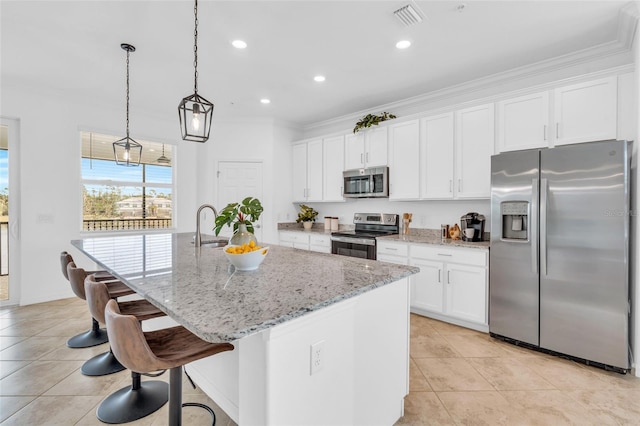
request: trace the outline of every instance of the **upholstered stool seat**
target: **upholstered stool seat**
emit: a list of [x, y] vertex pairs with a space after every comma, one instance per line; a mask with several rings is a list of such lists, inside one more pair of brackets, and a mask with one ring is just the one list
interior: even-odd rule
[[[143, 373], [166, 369], [170, 369], [169, 412], [169, 425], [176, 426], [181, 424], [182, 391], [182, 369], [185, 364], [206, 357], [235, 349], [231, 343], [211, 343], [204, 341], [181, 326], [147, 332], [143, 332], [140, 325], [134, 316], [122, 315], [116, 302], [110, 301], [106, 305], [105, 318], [112, 349], [119, 361], [129, 369]], [[201, 404], [183, 404], [199, 406], [208, 410], [213, 416], [213, 424], [215, 424], [215, 415], [211, 409]]]
[[[154, 412], [165, 404], [168, 400], [168, 384], [163, 381], [141, 381], [140, 372], [131, 371], [132, 384], [115, 392], [105, 399], [99, 406], [96, 413], [99, 420], [112, 424], [125, 423], [139, 419]], [[90, 275], [85, 278], [85, 292], [89, 309], [94, 317], [101, 323], [105, 323], [105, 308], [107, 303], [111, 298], [106, 283], [96, 281], [94, 276]], [[163, 316], [166, 314], [145, 299], [118, 302], [121, 312], [134, 316], [138, 322]], [[82, 369], [83, 374], [90, 375], [91, 371], [87, 372], [85, 368], [90, 364], [89, 370], [93, 368], [112, 368], [114, 372], [120, 371], [126, 368], [117, 359], [110, 348], [109, 352], [99, 355], [86, 362]]]
[[[92, 317], [92, 326], [91, 330], [71, 338], [67, 342], [67, 346], [73, 348], [84, 348], [94, 346], [108, 342], [106, 330], [100, 328], [98, 322]], [[84, 281], [89, 272], [81, 268], [77, 267], [75, 263], [71, 260], [66, 267], [67, 271], [66, 275], [71, 285], [72, 290], [77, 297], [86, 300], [84, 285]], [[115, 298], [136, 293], [120, 281], [108, 280], [104, 280], [109, 290], [111, 297]]]

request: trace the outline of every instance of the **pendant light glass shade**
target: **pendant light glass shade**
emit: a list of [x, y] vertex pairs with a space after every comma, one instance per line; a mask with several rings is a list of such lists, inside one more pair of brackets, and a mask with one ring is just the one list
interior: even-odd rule
[[197, 53], [198, 49], [197, 43], [198, 29], [198, 0], [195, 0], [194, 9], [195, 24], [194, 37], [194, 93], [191, 95], [182, 99], [178, 108], [182, 139], [195, 142], [206, 142], [210, 134], [214, 104], [202, 97], [198, 95], [198, 73], [197, 69], [198, 59]]
[[210, 102], [196, 93], [195, 93], [181, 100], [179, 107], [179, 111], [181, 131], [183, 140], [198, 142], [206, 142], [210, 134], [214, 104]]
[[124, 166], [139, 166], [141, 160], [142, 150], [142, 145], [130, 138], [129, 133], [129, 54], [135, 51], [135, 47], [129, 44], [124, 43], [121, 44], [121, 48], [126, 51], [127, 56], [126, 63], [126, 137], [119, 140], [113, 143], [113, 148], [116, 164]]

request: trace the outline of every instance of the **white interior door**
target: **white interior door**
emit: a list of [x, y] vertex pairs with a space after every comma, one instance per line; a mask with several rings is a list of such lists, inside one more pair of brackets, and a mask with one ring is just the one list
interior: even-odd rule
[[[11, 197], [8, 204], [8, 217], [2, 217], [2, 222], [8, 222], [0, 227], [0, 285], [3, 286], [0, 301], [0, 306], [20, 304], [19, 269], [19, 247], [20, 239], [18, 222], [20, 201], [18, 187], [19, 176], [18, 172], [19, 136], [19, 120], [0, 118], [0, 124], [1, 134], [0, 147], [4, 152], [2, 157], [0, 185], [0, 191]], [[0, 212], [3, 216], [6, 212]]]
[[[219, 161], [218, 164], [217, 181], [217, 197], [216, 208], [220, 210], [230, 203], [240, 203], [244, 198], [249, 197], [258, 198], [264, 205], [263, 194], [263, 189], [262, 162]], [[254, 233], [258, 241], [262, 241], [262, 218], [256, 223], [254, 223]], [[230, 227], [225, 227], [221, 230], [220, 235], [231, 236], [233, 229]]]

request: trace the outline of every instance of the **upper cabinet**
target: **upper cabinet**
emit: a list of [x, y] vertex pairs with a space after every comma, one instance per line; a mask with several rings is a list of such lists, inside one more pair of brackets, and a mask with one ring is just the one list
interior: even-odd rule
[[549, 92], [545, 91], [502, 101], [497, 104], [498, 114], [498, 148], [500, 152], [546, 147], [549, 143]]
[[455, 135], [455, 156], [454, 181], [454, 198], [490, 198], [491, 156], [494, 152], [494, 104], [486, 104], [478, 106], [459, 110], [455, 113], [456, 128]]
[[323, 168], [322, 172], [323, 180], [323, 201], [345, 201], [342, 194], [343, 190], [344, 151], [345, 153], [344, 142], [344, 136], [336, 136], [323, 139]]
[[293, 202], [299, 202], [322, 201], [323, 193], [322, 185], [323, 151], [323, 142], [321, 138], [307, 142], [293, 145], [292, 152], [293, 165], [292, 166], [292, 176]]
[[345, 138], [344, 170], [349, 170], [363, 168], [385, 166], [387, 165], [388, 130], [386, 125], [382, 127], [370, 128], [354, 134], [348, 134]]
[[606, 78], [559, 88], [554, 90], [555, 145], [560, 145], [616, 138], [617, 110], [617, 76]]
[[394, 200], [419, 199], [420, 194], [420, 159], [419, 155], [420, 145], [420, 125], [419, 120], [414, 120], [389, 125], [389, 199]]
[[421, 199], [451, 199], [454, 195], [453, 189], [454, 169], [454, 112], [448, 113], [425, 118], [420, 121], [423, 129], [422, 135], [420, 156], [421, 166]]
[[342, 195], [342, 174], [344, 166], [344, 136], [337, 136], [320, 139], [316, 139], [294, 144], [292, 148], [292, 180], [293, 202], [345, 201]]
[[617, 138], [617, 76], [561, 87], [554, 90], [535, 93], [498, 102], [498, 148], [500, 152], [553, 146]]

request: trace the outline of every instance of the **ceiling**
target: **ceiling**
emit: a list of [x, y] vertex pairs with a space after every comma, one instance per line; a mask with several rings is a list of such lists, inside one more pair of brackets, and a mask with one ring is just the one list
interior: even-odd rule
[[[427, 18], [423, 22], [406, 28], [392, 13], [412, 1], [215, 1], [199, 0], [198, 93], [216, 104], [214, 117], [229, 119], [250, 117], [281, 120], [302, 126], [361, 111], [378, 112], [376, 107], [581, 50], [617, 41], [619, 11], [627, 1], [466, 1], [466, 8], [458, 12], [461, 1], [414, 1]], [[41, 90], [61, 91], [78, 100], [90, 98], [125, 108], [125, 54], [119, 43], [132, 43], [137, 49], [131, 56], [131, 115], [141, 110], [174, 116], [180, 99], [193, 93], [193, 2], [188, 0], [170, 1], [1, 1], [1, 83]], [[400, 51], [394, 46], [399, 39], [412, 40], [412, 47]], [[249, 44], [245, 50], [234, 49], [229, 42], [241, 38]], [[312, 80], [316, 74], [326, 75], [326, 81], [318, 84]], [[272, 100], [268, 106], [258, 102], [263, 96]]]

